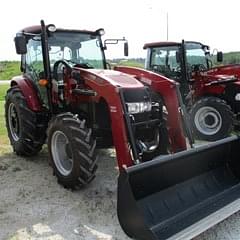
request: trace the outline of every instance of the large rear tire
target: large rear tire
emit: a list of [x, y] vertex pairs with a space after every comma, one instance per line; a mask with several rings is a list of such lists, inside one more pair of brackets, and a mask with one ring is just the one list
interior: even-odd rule
[[97, 169], [97, 165], [96, 164], [97, 158], [95, 150], [96, 146], [96, 142], [92, 136], [92, 131], [85, 126], [85, 120], [80, 121], [77, 116], [70, 113], [64, 113], [58, 115], [51, 120], [49, 125], [48, 132], [48, 142], [49, 156], [50, 163], [57, 178], [59, 183], [63, 185], [64, 187], [73, 189], [85, 186], [92, 181], [95, 177], [95, 173]]
[[197, 101], [192, 107], [190, 111], [190, 119], [194, 135], [197, 139], [209, 141], [215, 141], [226, 137], [230, 134], [233, 129], [233, 122], [234, 116], [230, 106], [223, 100], [216, 97], [206, 97]]
[[36, 154], [41, 150], [43, 145], [46, 138], [46, 126], [42, 123], [38, 121], [37, 114], [29, 109], [27, 105], [26, 100], [19, 88], [16, 86], [10, 88], [7, 92], [6, 96], [5, 111], [5, 117], [8, 134], [9, 139], [14, 151], [17, 155], [24, 156], [32, 156]]

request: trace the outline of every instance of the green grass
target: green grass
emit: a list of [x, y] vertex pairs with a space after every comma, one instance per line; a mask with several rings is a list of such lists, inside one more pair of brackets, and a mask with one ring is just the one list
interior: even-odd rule
[[5, 119], [4, 118], [4, 101], [0, 101], [0, 137], [3, 137], [1, 136], [6, 135]]
[[0, 64], [0, 80], [9, 80], [13, 77], [21, 74], [20, 69], [20, 62], [18, 61], [1, 61]]
[[124, 61], [120, 61], [119, 64], [121, 66], [126, 66], [133, 67], [144, 68], [144, 63], [133, 60], [126, 60]]
[[5, 120], [4, 113], [5, 115], [4, 108], [4, 101], [0, 101], [0, 146], [5, 145], [7, 145], [9, 143], [7, 135], [7, 130], [5, 124]]
[[9, 84], [0, 84], [0, 101], [4, 101], [5, 99], [6, 92], [9, 87]]
[[5, 146], [9, 144], [9, 141], [7, 135], [7, 130], [5, 124], [5, 118], [4, 113], [5, 115], [4, 106], [5, 102], [4, 102], [7, 89], [9, 88], [9, 86], [8, 84], [4, 85], [6, 84], [2, 85], [0, 85], [0, 150], [1, 148], [0, 153], [4, 152], [6, 150], [5, 147]]
[[113, 66], [124, 66], [133, 67], [144, 68], [144, 64], [145, 60], [144, 58], [136, 58], [126, 59], [122, 59], [118, 58], [120, 59], [108, 59], [107, 61]]

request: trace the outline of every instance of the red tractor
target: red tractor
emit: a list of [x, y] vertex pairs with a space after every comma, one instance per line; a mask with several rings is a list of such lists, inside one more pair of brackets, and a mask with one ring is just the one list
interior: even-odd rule
[[[21, 67], [22, 75], [12, 79], [11, 86], [6, 95], [6, 124], [10, 141], [14, 151], [19, 155], [30, 156], [38, 153], [47, 139], [50, 163], [59, 183], [68, 188], [79, 188], [88, 184], [94, 179], [97, 168], [97, 157], [96, 148], [115, 146], [119, 170], [118, 189], [118, 218], [123, 229], [131, 238], [146, 240], [166, 239], [170, 236], [182, 236], [190, 231], [192, 237], [233, 213], [239, 209], [240, 185], [240, 164], [237, 157], [240, 139], [233, 137], [209, 145], [186, 151], [186, 143], [182, 128], [175, 82], [159, 75], [145, 70], [138, 71], [134, 69], [128, 74], [118, 71], [108, 70], [104, 52], [108, 40], [102, 41], [103, 28], [96, 31], [58, 29], [53, 25], [46, 25], [41, 20], [41, 25], [25, 28], [15, 36], [16, 52], [22, 56]], [[191, 227], [197, 222], [207, 218], [211, 223], [202, 225], [196, 230]], [[149, 83], [153, 82], [154, 90], [140, 82], [142, 78]], [[212, 214], [216, 212], [222, 216], [212, 221]], [[163, 105], [167, 112], [167, 120], [163, 111]]]
[[[213, 65], [208, 46], [198, 42], [182, 41], [181, 43], [175, 42], [164, 42], [148, 43], [144, 45], [144, 49], [147, 49], [147, 56], [145, 68], [175, 80], [180, 83], [180, 88], [181, 94], [189, 112], [190, 116], [190, 120], [194, 134], [197, 138], [209, 141], [215, 141], [223, 138], [229, 135], [233, 129], [233, 125], [239, 125], [240, 101], [240, 64], [213, 67]], [[222, 61], [223, 53], [217, 52], [217, 60]]]

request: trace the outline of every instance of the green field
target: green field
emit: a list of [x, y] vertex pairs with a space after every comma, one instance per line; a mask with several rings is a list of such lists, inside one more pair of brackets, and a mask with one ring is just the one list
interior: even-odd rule
[[9, 87], [9, 85], [8, 84], [4, 85], [6, 84], [2, 85], [4, 84], [0, 84], [0, 101], [6, 100], [5, 99], [6, 92]]
[[127, 60], [119, 61], [118, 65], [123, 66], [133, 67], [144, 68], [144, 61], [138, 61], [134, 59], [131, 59]]
[[5, 115], [4, 110], [4, 101], [0, 101], [0, 146], [8, 144], [7, 130], [6, 129], [5, 122], [4, 113]]
[[8, 144], [7, 131], [5, 126], [4, 109], [4, 101], [6, 92], [9, 87], [9, 85], [8, 84], [4, 85], [6, 84], [2, 85], [0, 85], [0, 146]]
[[0, 64], [0, 80], [9, 80], [14, 76], [20, 75], [21, 74], [20, 69], [20, 62], [18, 61], [1, 61]]

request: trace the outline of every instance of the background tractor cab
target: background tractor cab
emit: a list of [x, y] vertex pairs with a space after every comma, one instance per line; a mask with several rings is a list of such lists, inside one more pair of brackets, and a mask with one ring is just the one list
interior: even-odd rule
[[[184, 96], [188, 95], [189, 91], [189, 81], [194, 81], [192, 75], [196, 72], [207, 70], [212, 68], [213, 65], [212, 60], [212, 56], [210, 55], [209, 46], [203, 44], [198, 42], [186, 42], [182, 41], [182, 43], [172, 42], [161, 42], [145, 44], [143, 49], [148, 49], [147, 58], [145, 64], [145, 68], [162, 74], [163, 75], [175, 80], [181, 84], [181, 88]], [[217, 52], [217, 60], [218, 62], [222, 61], [222, 52]]]
[[145, 68], [175, 80], [180, 83], [180, 89], [183, 100], [189, 110], [192, 127], [196, 137], [204, 140], [213, 141], [228, 136], [232, 130], [234, 125], [239, 124], [238, 118], [240, 111], [240, 102], [238, 98], [240, 90], [239, 80], [240, 74], [240, 65], [213, 66], [215, 62], [222, 62], [223, 58], [222, 52], [217, 52], [215, 61], [213, 59], [208, 46], [199, 42], [187, 41], [179, 42], [164, 42], [148, 43], [144, 45], [144, 49], [147, 49], [147, 56], [145, 64]]

